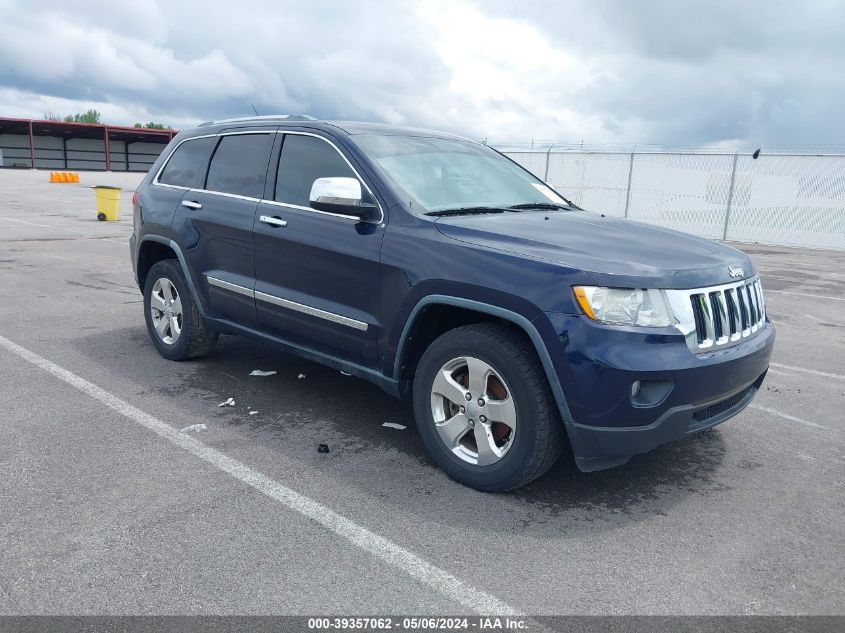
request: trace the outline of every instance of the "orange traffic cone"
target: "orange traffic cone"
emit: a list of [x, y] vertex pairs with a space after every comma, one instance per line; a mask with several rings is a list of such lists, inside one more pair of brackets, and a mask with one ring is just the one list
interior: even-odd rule
[[58, 173], [54, 171], [50, 173], [50, 183], [57, 183], [59, 182]]
[[75, 183], [79, 183], [80, 182], [79, 173], [77, 172], [71, 172], [71, 182]]
[[60, 184], [61, 183], [66, 183], [67, 181], [67, 173], [65, 172], [59, 172], [58, 176]]

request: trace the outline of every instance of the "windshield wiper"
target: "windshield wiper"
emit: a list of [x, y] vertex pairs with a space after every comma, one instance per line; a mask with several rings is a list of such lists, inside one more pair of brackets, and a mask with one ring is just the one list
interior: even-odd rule
[[572, 206], [558, 204], [552, 203], [539, 202], [535, 203], [524, 203], [508, 206], [507, 208], [511, 210], [523, 210], [532, 209], [553, 210], [562, 209], [567, 210], [572, 208]]
[[424, 215], [431, 216], [447, 216], [471, 214], [480, 214], [503, 213], [505, 209], [497, 207], [487, 207], [481, 206], [479, 207], [469, 207], [446, 209], [428, 212]]

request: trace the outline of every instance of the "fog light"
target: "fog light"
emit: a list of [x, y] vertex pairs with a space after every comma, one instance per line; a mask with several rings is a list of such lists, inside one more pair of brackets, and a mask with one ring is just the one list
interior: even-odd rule
[[656, 406], [664, 402], [672, 390], [674, 385], [672, 381], [668, 380], [637, 380], [631, 384], [631, 403], [636, 407], [651, 407]]

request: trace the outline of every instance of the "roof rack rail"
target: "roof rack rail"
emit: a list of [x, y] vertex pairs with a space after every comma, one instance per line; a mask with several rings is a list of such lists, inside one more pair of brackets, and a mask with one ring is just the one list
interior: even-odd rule
[[220, 120], [208, 121], [200, 123], [198, 127], [202, 127], [219, 124], [258, 120], [275, 120], [298, 121], [317, 121], [315, 117], [304, 114], [276, 114], [274, 115], [250, 116], [224, 119]]

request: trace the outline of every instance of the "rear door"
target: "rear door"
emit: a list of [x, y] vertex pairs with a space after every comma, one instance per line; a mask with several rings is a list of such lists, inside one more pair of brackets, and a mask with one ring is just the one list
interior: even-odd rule
[[379, 256], [384, 228], [384, 222], [362, 222], [352, 217], [316, 211], [309, 207], [309, 194], [314, 180], [323, 177], [350, 177], [360, 179], [363, 187], [372, 191], [338, 147], [328, 138], [313, 133], [286, 132], [281, 139], [281, 152], [264, 200], [259, 204], [256, 212], [255, 235], [256, 306], [260, 328], [268, 333], [309, 348], [367, 366], [376, 365], [376, 343], [380, 324], [377, 316], [380, 288]]
[[[143, 189], [142, 196], [143, 221], [145, 230], [167, 235], [180, 202], [188, 190], [202, 185], [210, 158], [217, 141], [216, 136], [204, 136], [186, 139], [179, 143], [167, 159], [154, 179], [152, 185]], [[151, 224], [159, 225], [152, 228]]]
[[181, 202], [177, 215], [191, 268], [197, 277], [195, 281], [203, 297], [208, 315], [254, 329], [257, 325], [253, 293], [255, 282], [253, 225], [257, 205], [263, 194], [269, 159], [275, 137], [274, 130], [220, 133], [202, 185], [187, 192]]

